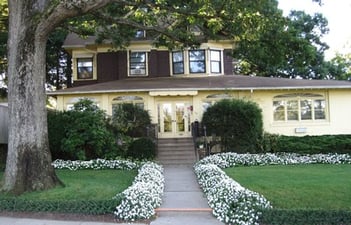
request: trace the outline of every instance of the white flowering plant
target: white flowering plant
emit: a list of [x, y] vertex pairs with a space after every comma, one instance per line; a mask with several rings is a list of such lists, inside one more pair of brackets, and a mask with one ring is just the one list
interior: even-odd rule
[[257, 193], [244, 188], [238, 183], [225, 174], [226, 173], [214, 164], [197, 164], [195, 167], [195, 172], [198, 178], [199, 183], [207, 197], [209, 206], [213, 209], [213, 214], [221, 221], [227, 224], [242, 224], [251, 225], [258, 224], [257, 222], [261, 213], [261, 209], [271, 207], [269, 202], [262, 196]]
[[142, 163], [143, 162], [134, 162], [129, 160], [119, 159], [112, 160], [100, 159], [95, 159], [87, 161], [75, 160], [77, 161], [66, 160], [56, 159], [52, 164], [55, 169], [67, 169], [71, 170], [88, 169], [93, 169], [97, 170], [102, 169], [118, 169], [129, 170], [138, 169]]
[[116, 198], [121, 197], [123, 199], [120, 205], [117, 206], [114, 213], [117, 218], [123, 220], [134, 221], [144, 219], [148, 219], [155, 215], [155, 209], [161, 205], [162, 201], [162, 197], [164, 188], [164, 184], [163, 167], [155, 163], [151, 162], [147, 162], [141, 166], [135, 179], [132, 185], [120, 194], [116, 195]]
[[273, 165], [281, 165], [304, 164], [340, 164], [351, 163], [351, 154], [339, 154], [335, 153], [327, 154], [318, 154], [306, 155], [294, 153], [275, 153], [253, 154], [240, 154], [232, 152], [217, 154], [205, 158], [198, 162], [198, 164], [215, 164], [221, 168], [225, 168], [237, 166]]
[[202, 187], [215, 216], [221, 221], [227, 224], [232, 224], [249, 225], [258, 224], [259, 217], [262, 213], [263, 209], [271, 208], [270, 202], [261, 195], [245, 188], [228, 176], [225, 173], [221, 168], [225, 168], [237, 166], [271, 165], [306, 164], [324, 163], [327, 164], [351, 164], [351, 156], [348, 154], [325, 154], [303, 155], [292, 153], [283, 153], [249, 154], [227, 153], [222, 153], [207, 157], [196, 163], [194, 167], [200, 186]]

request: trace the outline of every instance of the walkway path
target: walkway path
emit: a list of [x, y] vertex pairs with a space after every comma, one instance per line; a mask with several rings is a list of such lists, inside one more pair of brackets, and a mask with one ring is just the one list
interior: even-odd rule
[[150, 225], [185, 225], [189, 224], [196, 225], [219, 225], [223, 224], [213, 217], [212, 212], [208, 205], [205, 197], [197, 182], [197, 180], [191, 165], [184, 165], [168, 166], [164, 166], [165, 185], [165, 189], [162, 206], [157, 210], [157, 216], [156, 220], [152, 221]]

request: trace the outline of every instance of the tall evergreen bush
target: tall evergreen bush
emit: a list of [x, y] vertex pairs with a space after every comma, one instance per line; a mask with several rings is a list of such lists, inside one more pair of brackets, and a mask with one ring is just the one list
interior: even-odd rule
[[110, 128], [105, 112], [97, 107], [90, 99], [82, 99], [74, 105], [72, 111], [56, 112], [52, 112], [48, 113], [49, 141], [51, 151], [54, 159], [58, 158], [76, 160], [85, 160], [97, 158], [111, 158], [118, 155], [116, 141], [113, 133]]
[[207, 109], [202, 118], [202, 122], [206, 127], [208, 135], [215, 135], [220, 137], [222, 147], [223, 145], [225, 151], [244, 152], [258, 152], [259, 146], [263, 133], [263, 126], [262, 111], [256, 103], [250, 101], [238, 99], [234, 99], [230, 100], [226, 99], [218, 102]]

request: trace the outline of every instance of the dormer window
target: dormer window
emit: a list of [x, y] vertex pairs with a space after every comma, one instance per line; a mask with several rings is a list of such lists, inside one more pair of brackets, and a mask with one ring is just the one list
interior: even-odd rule
[[135, 34], [135, 38], [140, 39], [145, 38], [146, 37], [146, 33], [145, 30], [137, 30]]
[[146, 65], [147, 59], [147, 53], [145, 52], [129, 52], [129, 75], [132, 76], [146, 76], [147, 74], [147, 63]]
[[80, 79], [93, 79], [93, 58], [77, 58], [77, 78]]
[[193, 50], [189, 51], [189, 72], [192, 73], [205, 73], [206, 71], [205, 54], [205, 50]]

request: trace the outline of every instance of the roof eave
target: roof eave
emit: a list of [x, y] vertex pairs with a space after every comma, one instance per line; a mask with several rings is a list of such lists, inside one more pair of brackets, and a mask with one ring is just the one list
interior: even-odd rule
[[51, 92], [47, 92], [47, 95], [51, 96], [64, 95], [92, 94], [112, 93], [131, 92], [139, 92], [162, 91], [189, 91], [189, 90], [208, 91], [230, 90], [235, 91], [253, 91], [257, 90], [261, 91], [278, 90], [294, 90], [317, 89], [351, 89], [351, 87], [349, 86], [302, 86], [304, 87], [298, 86], [293, 86], [289, 87], [233, 87], [229, 87], [221, 88], [223, 87], [203, 88], [164, 88], [142, 89], [130, 89], [108, 90], [99, 90], [83, 91], [79, 91]]

